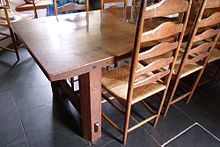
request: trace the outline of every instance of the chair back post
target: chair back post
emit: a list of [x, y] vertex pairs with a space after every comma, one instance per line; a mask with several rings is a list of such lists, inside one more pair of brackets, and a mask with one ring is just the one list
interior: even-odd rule
[[12, 33], [13, 32], [10, 20], [9, 15], [7, 10], [10, 9], [8, 4], [6, 2], [6, 6], [7, 6], [4, 10], [4, 11], [6, 18], [7, 24], [9, 28], [9, 31]]
[[34, 18], [38, 18], [38, 15], [35, 2], [36, 1], [32, 0], [33, 5], [34, 17]]
[[136, 75], [136, 68], [138, 61], [139, 54], [141, 42], [142, 32], [143, 32], [144, 20], [144, 15], [145, 9], [147, 4], [146, 4], [145, 0], [141, 0], [140, 13], [139, 11], [138, 19], [136, 27], [136, 30], [133, 50], [132, 55], [131, 65], [130, 69], [130, 73], [128, 85], [128, 92], [127, 97], [128, 105], [131, 101], [131, 99], [133, 95], [134, 83]]
[[53, 0], [54, 13], [56, 17], [58, 15], [57, 4], [57, 0]]
[[127, 139], [127, 135], [129, 126], [130, 114], [131, 108], [132, 96], [133, 98], [134, 83], [136, 76], [136, 70], [138, 59], [139, 52], [140, 48], [141, 40], [141, 36], [143, 31], [144, 19], [144, 12], [146, 7], [146, 3], [145, 0], [142, 0], [141, 3], [140, 11], [137, 24], [136, 27], [135, 39], [134, 44], [134, 48], [132, 53], [132, 57], [130, 71], [129, 79], [128, 84], [128, 89], [127, 96], [126, 107], [125, 116], [124, 127], [123, 131], [124, 129], [123, 135], [124, 133], [123, 140], [123, 144], [125, 144]]
[[103, 10], [104, 8], [104, 0], [101, 0], [100, 3], [100, 9]]
[[89, 0], [85, 0], [85, 10], [88, 11], [89, 11]]

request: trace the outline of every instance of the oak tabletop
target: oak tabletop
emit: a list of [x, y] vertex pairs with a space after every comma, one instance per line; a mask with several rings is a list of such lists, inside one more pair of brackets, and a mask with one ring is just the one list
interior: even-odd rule
[[135, 29], [135, 25], [127, 22], [125, 18], [125, 14], [123, 9], [117, 9], [113, 10], [101, 10], [86, 12], [75, 13], [49, 17], [17, 22], [12, 25], [15, 31], [27, 47], [32, 56], [41, 68], [49, 80], [53, 81], [65, 79], [81, 74], [85, 73], [97, 66], [105, 66], [113, 63], [115, 57], [120, 56], [129, 52], [132, 50]]

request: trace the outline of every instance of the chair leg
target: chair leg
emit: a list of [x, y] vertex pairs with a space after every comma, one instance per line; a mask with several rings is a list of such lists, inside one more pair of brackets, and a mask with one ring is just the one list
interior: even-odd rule
[[129, 123], [130, 119], [131, 106], [132, 105], [128, 103], [127, 106], [126, 112], [125, 115], [126, 113], [124, 123], [123, 138], [123, 144], [125, 145], [127, 140], [128, 132]]
[[17, 61], [20, 61], [20, 56], [19, 55], [18, 48], [16, 47], [15, 51], [17, 59]]
[[171, 93], [168, 103], [165, 109], [164, 116], [166, 116], [168, 112], [170, 106], [174, 97], [174, 95], [175, 93], [180, 80], [180, 75], [177, 75], [176, 79], [175, 80], [174, 86]]
[[75, 89], [74, 88], [74, 77], [71, 77], [70, 80], [71, 86], [74, 92]]
[[11, 36], [12, 42], [14, 46], [15, 51], [17, 59], [18, 62], [20, 59], [19, 53], [18, 50], [17, 41], [15, 33], [11, 30], [13, 29], [9, 29]]
[[154, 122], [154, 125], [152, 126], [156, 127], [157, 124], [161, 113], [161, 111], [163, 107], [164, 102], [166, 97], [168, 88], [167, 87], [163, 94], [159, 107], [157, 114], [157, 116]]
[[205, 69], [204, 67], [199, 73], [199, 74], [196, 79], [196, 80], [193, 85], [193, 87], [189, 96], [186, 102], [186, 103], [190, 103], [189, 102], [191, 99], [196, 89], [202, 75]]

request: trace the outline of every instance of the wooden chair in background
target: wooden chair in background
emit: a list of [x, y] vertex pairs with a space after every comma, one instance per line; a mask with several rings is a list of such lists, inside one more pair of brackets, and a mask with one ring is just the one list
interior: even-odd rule
[[[102, 113], [103, 118], [108, 122], [116, 129], [123, 134], [123, 144], [125, 144], [127, 139], [128, 132], [129, 132], [141, 126], [146, 123], [154, 120], [154, 128], [157, 124], [158, 120], [160, 116], [161, 111], [167, 92], [171, 78], [174, 65], [176, 59], [179, 51], [186, 27], [192, 2], [188, 2], [187, 0], [162, 0], [158, 5], [152, 5], [146, 9], [146, 4], [145, 0], [142, 0], [140, 8], [139, 18], [137, 24], [133, 50], [130, 64], [126, 64], [114, 69], [102, 73], [102, 86], [105, 91], [102, 94], [103, 98], [111, 104], [124, 115], [124, 125], [122, 129], [107, 116], [106, 114]], [[174, 13], [183, 13], [185, 20], [181, 23], [176, 23], [167, 21], [157, 26], [153, 29], [146, 32], [144, 30], [144, 20], [156, 18], [168, 15]], [[131, 106], [139, 102], [141, 102], [145, 107], [152, 115], [133, 126], [129, 128], [129, 123], [131, 112]], [[159, 104], [156, 109], [147, 104], [144, 100], [154, 95], [161, 93], [162, 95]], [[163, 40], [153, 46], [153, 47], [146, 51], [140, 52], [141, 44], [156, 40]], [[138, 62], [152, 58], [157, 58], [157, 59], [145, 66], [142, 65]], [[172, 36], [178, 36], [176, 40], [168, 41], [164, 40], [164, 39]], [[170, 56], [158, 58], [158, 57], [169, 52], [173, 52]], [[116, 99], [114, 100], [107, 96], [106, 92], [113, 96]], [[124, 107], [123, 108], [114, 101], [116, 100], [120, 102]]]
[[[10, 9], [10, 4], [8, 0], [0, 0], [0, 26], [2, 27], [0, 31], [0, 35], [3, 37], [0, 40], [1, 41], [3, 41], [7, 39], [7, 38], [11, 38], [13, 44], [13, 48], [10, 48], [6, 45], [0, 45], [0, 48], [6, 50], [11, 51], [16, 53], [17, 58], [18, 62], [20, 59], [18, 51], [19, 46], [18, 45], [18, 41], [17, 37], [12, 28], [11, 23], [18, 21], [30, 19], [37, 18], [38, 16], [37, 12], [34, 1], [33, 3], [33, 7], [34, 15], [23, 14], [17, 13], [12, 12], [11, 7]], [[5, 28], [9, 30], [9, 33], [5, 31], [4, 27]]]
[[89, 11], [89, 0], [85, 0], [85, 4], [72, 3], [68, 3], [62, 6], [59, 6], [58, 8], [57, 1], [58, 0], [53, 0], [54, 10], [56, 17], [58, 14], [58, 13], [62, 12], [75, 11], [73, 10], [78, 11]]
[[[215, 78], [218, 76], [220, 69], [220, 38], [216, 44], [216, 45], [209, 58], [208, 64], [209, 63], [210, 63], [208, 69], [207, 67], [204, 73], [204, 78], [201, 79], [199, 84], [197, 85], [200, 86], [206, 84], [210, 85], [213, 81], [217, 80], [217, 81], [219, 80]], [[202, 1], [196, 0], [194, 1], [193, 2], [192, 7], [190, 15], [190, 19], [187, 28], [188, 35], [192, 30], [193, 22], [195, 21], [196, 17], [196, 16], [199, 12], [199, 8], [201, 7], [202, 3]], [[204, 16], [207, 17], [211, 15], [211, 14], [215, 12], [219, 12], [220, 10], [219, 6], [214, 8], [206, 9], [204, 12]]]
[[[183, 99], [187, 99], [187, 103], [189, 102], [193, 95], [195, 91], [201, 77], [208, 62], [211, 54], [218, 40], [218, 39], [220, 32], [219, 28], [220, 22], [220, 12], [215, 12], [211, 14], [207, 17], [208, 16], [204, 15], [207, 9], [216, 8], [220, 7], [220, 1], [212, 0], [203, 0], [200, 9], [195, 21], [192, 32], [183, 55], [181, 63], [176, 64], [174, 70], [175, 79], [174, 82], [174, 86], [171, 93], [165, 112], [165, 117], [168, 112], [170, 106], [179, 101]], [[179, 96], [174, 98], [176, 91], [181, 79], [190, 75], [197, 72], [199, 72], [194, 82], [188, 91], [183, 94]]]
[[[126, 8], [127, 6], [128, 0], [101, 0], [101, 9], [104, 9], [105, 8], [105, 4], [118, 3], [116, 4], [120, 3], [123, 3], [123, 7]], [[112, 6], [108, 7], [110, 8], [116, 8], [119, 6], [114, 5]]]

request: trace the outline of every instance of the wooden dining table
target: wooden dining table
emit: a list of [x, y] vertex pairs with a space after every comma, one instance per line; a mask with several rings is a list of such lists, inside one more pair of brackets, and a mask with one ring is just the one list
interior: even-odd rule
[[[83, 137], [91, 141], [95, 141], [101, 137], [101, 82], [102, 68], [113, 64], [118, 58], [132, 51], [135, 28], [135, 24], [128, 23], [126, 18], [128, 18], [124, 9], [116, 9], [112, 10], [101, 10], [62, 15], [42, 18], [25, 21], [20, 21], [12, 24], [16, 33], [26, 46], [28, 50], [45, 75], [51, 83], [51, 86], [54, 99], [63, 95], [67, 96], [70, 101], [81, 114]], [[80, 95], [76, 94], [68, 84], [67, 79], [75, 76], [79, 76], [79, 81]]]

